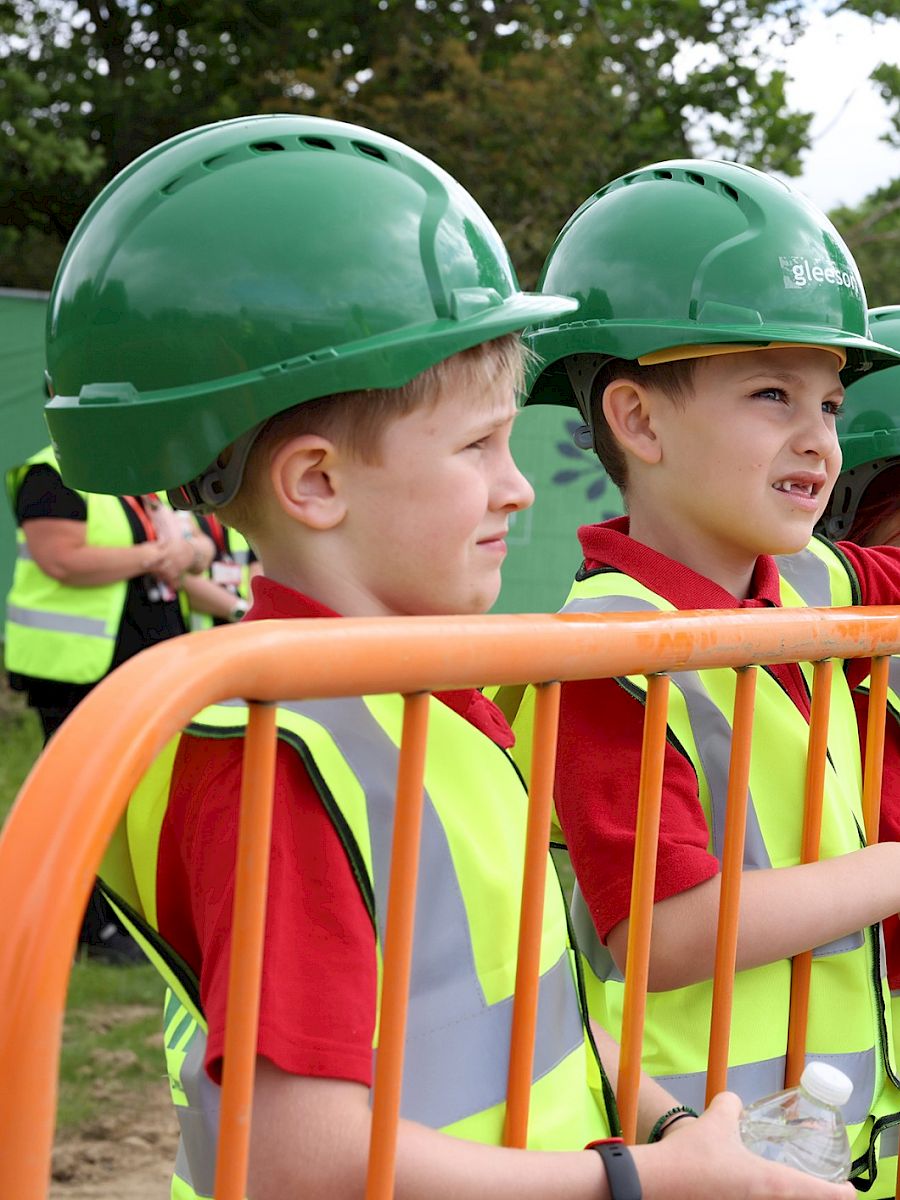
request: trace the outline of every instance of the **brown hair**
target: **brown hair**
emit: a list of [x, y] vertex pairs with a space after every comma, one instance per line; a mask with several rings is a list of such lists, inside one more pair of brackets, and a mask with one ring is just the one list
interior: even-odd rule
[[676, 404], [683, 406], [687, 400], [697, 359], [685, 359], [653, 365], [643, 366], [636, 361], [613, 358], [603, 364], [594, 381], [591, 394], [591, 415], [594, 443], [597, 455], [612, 482], [624, 493], [627, 487], [627, 466], [624, 452], [614, 436], [603, 411], [603, 398], [607, 387], [616, 380], [623, 379], [660, 391]]
[[325, 437], [360, 462], [378, 462], [382, 435], [387, 425], [420, 407], [437, 404], [442, 395], [454, 388], [489, 387], [498, 377], [507, 376], [518, 393], [522, 390], [527, 352], [517, 334], [509, 334], [464, 350], [427, 368], [404, 385], [396, 388], [373, 388], [324, 396], [298, 404], [275, 415], [263, 426], [250, 451], [240, 489], [234, 499], [217, 512], [222, 522], [247, 534], [252, 527], [265, 489], [266, 467], [275, 451], [288, 439], [309, 434]]

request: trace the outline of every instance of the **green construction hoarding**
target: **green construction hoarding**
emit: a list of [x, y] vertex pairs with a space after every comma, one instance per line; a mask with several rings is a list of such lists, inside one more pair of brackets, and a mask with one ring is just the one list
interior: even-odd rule
[[621, 497], [607, 477], [594, 454], [575, 447], [572, 435], [581, 423], [575, 410], [548, 406], [526, 407], [516, 418], [512, 441], [514, 458], [535, 489], [536, 497], [533, 507], [515, 515], [508, 540], [509, 552], [503, 570], [504, 582], [495, 612], [556, 612], [564, 602], [582, 557], [577, 537], [577, 527], [619, 515], [622, 511]]
[[[44, 330], [47, 301], [46, 293], [0, 289], [0, 448], [0, 468], [5, 473], [8, 468], [20, 463], [48, 443], [49, 437], [42, 413], [44, 401]], [[11, 581], [16, 551], [14, 522], [5, 494], [0, 506], [0, 616], [5, 616], [5, 600]]]

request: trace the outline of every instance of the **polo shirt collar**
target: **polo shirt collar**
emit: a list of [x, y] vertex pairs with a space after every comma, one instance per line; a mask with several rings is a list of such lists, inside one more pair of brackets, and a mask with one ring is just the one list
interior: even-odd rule
[[681, 563], [654, 550], [629, 536], [629, 518], [625, 516], [599, 524], [579, 527], [578, 534], [587, 570], [610, 567], [629, 576], [679, 609], [728, 609], [750, 607], [780, 607], [780, 580], [775, 559], [767, 555], [760, 556], [756, 562], [747, 599], [740, 600], [716, 583]]

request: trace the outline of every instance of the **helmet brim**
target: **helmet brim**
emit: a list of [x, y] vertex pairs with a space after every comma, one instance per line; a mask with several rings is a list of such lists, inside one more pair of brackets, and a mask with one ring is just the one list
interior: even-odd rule
[[[325, 347], [299, 358], [193, 386], [141, 392], [126, 380], [88, 384], [76, 396], [55, 395], [45, 406], [46, 419], [65, 483], [88, 491], [120, 495], [173, 490], [198, 476], [210, 466], [210, 444], [226, 447], [244, 433], [290, 407], [315, 398], [365, 389], [400, 387], [431, 366], [479, 344], [524, 329], [529, 325], [575, 312], [578, 302], [568, 297], [535, 293], [517, 293], [479, 307], [459, 319], [442, 318], [339, 346]], [[147, 447], [139, 462], [100, 449], [111, 445]], [[228, 395], [229, 403], [216, 406], [216, 398]]]
[[847, 362], [841, 373], [842, 382], [848, 386], [868, 374], [900, 363], [900, 351], [865, 337], [812, 326], [755, 325], [747, 328], [703, 326], [693, 323], [627, 322], [596, 320], [555, 324], [551, 327], [525, 331], [524, 342], [538, 359], [529, 369], [526, 404], [555, 404], [576, 406], [576, 400], [562, 360], [573, 354], [592, 353], [633, 361], [645, 355], [676, 346], [728, 344], [766, 345], [773, 342], [828, 347], [841, 347], [847, 351]]

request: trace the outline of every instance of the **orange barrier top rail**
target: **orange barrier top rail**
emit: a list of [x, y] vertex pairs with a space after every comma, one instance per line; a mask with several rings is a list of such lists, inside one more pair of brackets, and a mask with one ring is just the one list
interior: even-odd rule
[[[257, 983], [262, 940], [267, 847], [275, 728], [269, 704], [279, 700], [397, 692], [408, 696], [397, 798], [413, 815], [396, 826], [415, 830], [415, 805], [421, 803], [425, 726], [421, 693], [486, 683], [550, 682], [539, 693], [517, 984], [506, 1137], [507, 1145], [523, 1145], [533, 1023], [528, 940], [541, 923], [531, 898], [543, 894], [558, 694], [551, 682], [638, 673], [650, 677], [632, 912], [644, 916], [632, 921], [626, 978], [631, 1007], [624, 1029], [618, 1094], [626, 1135], [633, 1138], [665, 729], [666, 671], [871, 657], [876, 661], [870, 731], [884, 719], [885, 656], [900, 653], [900, 613], [885, 608], [650, 614], [273, 621], [214, 631], [162, 645], [126, 663], [85, 699], [32, 770], [0, 839], [0, 910], [8, 915], [7, 933], [0, 943], [0, 1050], [8, 1083], [0, 1092], [0, 1195], [35, 1200], [47, 1194], [65, 994], [81, 913], [107, 843], [135, 785], [169, 738], [207, 704], [240, 695], [252, 701], [247, 739], [236, 896], [233, 964], [241, 958], [243, 983], [232, 974], [228, 1014], [244, 1013], [239, 1025], [228, 1019], [216, 1194], [219, 1200], [243, 1197], [255, 1037]], [[402, 1053], [404, 925], [411, 928], [415, 848], [395, 842], [393, 862], [405, 860], [406, 885], [392, 870], [380, 1050], [376, 1077], [368, 1195], [388, 1197], [392, 1192], [393, 1144]], [[737, 886], [731, 886], [733, 915], [720, 918], [716, 985], [727, 1059], [728, 986], [734, 971]], [[746, 796], [746, 748], [753, 702], [751, 681], [738, 688], [730, 797]], [[866, 782], [867, 822], [877, 823], [880, 759], [870, 737]], [[813, 713], [806, 799], [821, 802], [816, 741], [822, 718]], [[726, 838], [725, 867], [740, 874], [740, 854]], [[391, 1035], [386, 1008], [396, 1002], [398, 1026]], [[827, 678], [817, 707], [827, 715]], [[736, 819], [731, 838], [743, 837], [742, 823]], [[815, 850], [815, 813], [808, 837]]]

